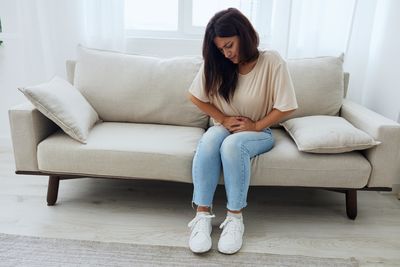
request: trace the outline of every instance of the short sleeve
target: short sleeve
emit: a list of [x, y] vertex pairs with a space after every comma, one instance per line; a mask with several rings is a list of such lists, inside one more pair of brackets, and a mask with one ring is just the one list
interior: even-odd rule
[[205, 91], [205, 84], [204, 67], [204, 63], [203, 63], [200, 68], [199, 71], [195, 77], [189, 89], [189, 92], [194, 96], [200, 100], [204, 102], [210, 102], [210, 101]]
[[286, 62], [283, 60], [277, 67], [273, 76], [274, 78], [273, 85], [274, 91], [273, 108], [277, 109], [281, 111], [286, 111], [293, 110], [298, 108], [296, 97], [293, 84], [290, 75]]

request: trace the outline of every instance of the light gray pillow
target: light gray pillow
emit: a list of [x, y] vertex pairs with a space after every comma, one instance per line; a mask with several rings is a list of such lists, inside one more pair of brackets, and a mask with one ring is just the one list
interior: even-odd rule
[[169, 58], [162, 58], [133, 55], [87, 48], [78, 45], [77, 52], [77, 58], [73, 84], [92, 105], [102, 119], [109, 122], [124, 122], [147, 123], [176, 125], [206, 128], [209, 117], [195, 106], [187, 97], [187, 92], [202, 63], [202, 58], [198, 56], [192, 56]]
[[376, 141], [366, 133], [356, 128], [344, 118], [335, 116], [308, 116], [306, 117], [294, 118], [286, 121], [281, 124], [293, 139], [298, 147], [299, 151], [315, 153], [340, 153], [358, 150], [366, 149], [381, 143]]
[[21, 88], [18, 88], [32, 103], [38, 110], [55, 123], [66, 133], [74, 139], [80, 142], [86, 143], [89, 132], [92, 127], [99, 119], [98, 114], [77, 89], [69, 83], [61, 78], [56, 76], [48, 82], [33, 86]]
[[[338, 116], [341, 107], [344, 93], [343, 54], [337, 57], [327, 56], [321, 57], [290, 59], [287, 60], [288, 69], [294, 86], [298, 107], [295, 111], [284, 118], [281, 122], [294, 118], [316, 115], [321, 115]], [[272, 127], [279, 127], [278, 122]]]
[[325, 57], [306, 58], [298, 59], [288, 59], [288, 67], [293, 83], [299, 108], [294, 113], [289, 115], [287, 119], [315, 115], [322, 115], [337, 116], [341, 107], [344, 93], [343, 55], [336, 57], [329, 56]]

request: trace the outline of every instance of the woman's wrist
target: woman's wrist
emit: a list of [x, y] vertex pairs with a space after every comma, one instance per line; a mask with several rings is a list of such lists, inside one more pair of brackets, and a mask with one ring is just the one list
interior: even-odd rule
[[224, 124], [224, 122], [226, 118], [226, 116], [222, 116], [216, 120], [219, 122], [219, 123]]

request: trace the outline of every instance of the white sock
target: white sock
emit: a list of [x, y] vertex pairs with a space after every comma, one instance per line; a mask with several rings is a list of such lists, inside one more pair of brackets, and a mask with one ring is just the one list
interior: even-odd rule
[[229, 211], [227, 212], [227, 216], [234, 217], [235, 218], [242, 219], [243, 218], [242, 213], [233, 213]]
[[204, 214], [202, 215], [210, 215], [210, 212], [208, 211], [197, 211], [196, 213], [196, 217], [198, 215]]

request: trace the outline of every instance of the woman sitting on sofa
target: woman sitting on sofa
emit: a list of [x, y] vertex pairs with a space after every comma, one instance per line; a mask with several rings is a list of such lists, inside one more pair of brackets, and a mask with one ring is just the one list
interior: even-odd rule
[[193, 162], [192, 170], [194, 189], [192, 203], [197, 204], [197, 212], [195, 217], [189, 224], [191, 231], [189, 246], [194, 253], [202, 253], [210, 250], [212, 244], [210, 235], [212, 230], [211, 219], [216, 216], [212, 214], [212, 204], [214, 195], [219, 179], [222, 166], [227, 199], [227, 217], [220, 227], [224, 229], [218, 243], [218, 251], [227, 254], [233, 254], [241, 248], [244, 229], [242, 210], [246, 207], [247, 194], [250, 182], [251, 170], [250, 159], [273, 148], [274, 142], [270, 126], [278, 122], [297, 108], [297, 104], [292, 82], [285, 62], [276, 51], [259, 51], [258, 47], [259, 41], [258, 35], [249, 21], [241, 12], [234, 8], [230, 8], [217, 13], [212, 17], [207, 26], [203, 43], [203, 53], [204, 63], [189, 89], [191, 101], [201, 110], [214, 119], [214, 125], [207, 130], [199, 142]]

